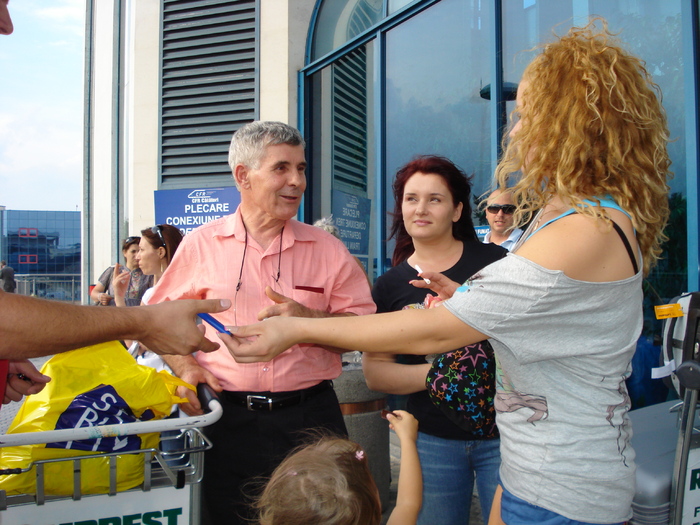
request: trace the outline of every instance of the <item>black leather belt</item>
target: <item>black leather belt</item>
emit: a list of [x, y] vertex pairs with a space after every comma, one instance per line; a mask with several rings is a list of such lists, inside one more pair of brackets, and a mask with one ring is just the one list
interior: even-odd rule
[[256, 392], [248, 393], [244, 392], [224, 391], [219, 394], [231, 403], [244, 407], [252, 411], [270, 411], [300, 404], [305, 400], [314, 396], [332, 387], [332, 382], [329, 380], [325, 380], [315, 385], [306, 389], [288, 392]]

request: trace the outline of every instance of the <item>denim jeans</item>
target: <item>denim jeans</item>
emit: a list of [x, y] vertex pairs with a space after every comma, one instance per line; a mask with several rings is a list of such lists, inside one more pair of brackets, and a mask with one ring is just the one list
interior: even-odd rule
[[423, 503], [418, 520], [418, 525], [465, 525], [469, 523], [470, 510], [475, 477], [484, 521], [488, 520], [493, 498], [497, 484], [500, 461], [499, 439], [477, 440], [468, 441], [443, 439], [419, 432], [417, 443], [423, 477]]
[[[570, 519], [548, 510], [529, 503], [524, 500], [513, 495], [504, 488], [501, 503], [501, 520], [509, 525], [593, 525], [595, 524]], [[624, 525], [624, 523], [616, 523], [615, 525]]]

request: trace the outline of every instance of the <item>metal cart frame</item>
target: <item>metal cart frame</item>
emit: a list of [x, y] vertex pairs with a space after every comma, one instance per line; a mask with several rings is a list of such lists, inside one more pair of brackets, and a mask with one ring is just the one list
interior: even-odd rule
[[676, 332], [674, 325], [670, 325], [667, 335], [671, 344], [680, 350], [681, 362], [674, 372], [679, 385], [679, 393], [683, 399], [679, 421], [678, 439], [671, 483], [670, 512], [670, 525], [693, 525], [700, 522], [700, 430], [697, 425], [697, 407], [700, 388], [700, 308], [698, 291], [690, 294], [686, 316], [684, 333], [680, 334]]
[[[31, 433], [0, 435], [0, 447], [58, 442], [160, 432], [162, 443], [169, 442], [177, 445], [174, 450], [148, 449], [126, 452], [101, 453], [35, 461], [23, 469], [9, 469], [1, 474], [17, 474], [35, 471], [36, 494], [7, 495], [4, 490], [0, 490], [0, 524], [10, 525], [198, 525], [200, 513], [200, 485], [203, 475], [203, 453], [212, 445], [199, 429], [217, 422], [223, 411], [218, 400], [210, 395], [205, 395], [206, 399], [202, 404], [210, 409], [206, 414], [199, 416]], [[82, 462], [94, 458], [109, 458], [109, 493], [84, 495], [81, 490]], [[46, 495], [44, 488], [44, 465], [57, 462], [72, 462], [73, 478], [65, 481], [73, 484], [72, 496]], [[117, 492], [117, 457], [135, 453], [143, 458], [144, 480], [140, 486], [126, 491]]]

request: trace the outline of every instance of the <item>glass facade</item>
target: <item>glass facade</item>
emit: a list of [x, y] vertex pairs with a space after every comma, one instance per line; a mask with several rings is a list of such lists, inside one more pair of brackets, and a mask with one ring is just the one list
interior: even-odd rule
[[[449, 158], [466, 173], [473, 176], [472, 182], [478, 195], [488, 187], [492, 177], [490, 136], [491, 127], [489, 102], [479, 94], [490, 83], [489, 43], [491, 36], [490, 13], [475, 3], [468, 3], [461, 0], [443, 0], [386, 33], [386, 151], [383, 173], [392, 174], [418, 154], [442, 155]], [[393, 176], [386, 176], [384, 205], [387, 210], [393, 209], [394, 201], [392, 191]], [[386, 266], [393, 251], [393, 242], [386, 245]], [[383, 236], [388, 238], [388, 229]]]
[[[663, 258], [645, 282], [647, 325], [644, 332], [650, 339], [660, 331], [650, 308], [698, 285], [698, 203], [698, 45], [698, 0], [384, 0], [347, 0], [343, 2], [318, 0], [316, 21], [310, 29], [308, 64], [301, 72], [303, 103], [301, 119], [311, 150], [309, 173], [311, 188], [304, 219], [310, 221], [332, 208], [328, 191], [352, 181], [353, 190], [369, 199], [366, 236], [370, 244], [368, 264], [372, 278], [386, 270], [393, 247], [385, 242], [387, 217], [392, 210], [391, 186], [395, 170], [417, 154], [437, 154], [447, 156], [473, 177], [474, 195], [489, 191], [506, 115], [514, 106], [504, 88], [517, 86], [524, 68], [537, 51], [532, 48], [595, 16], [602, 16], [627, 49], [643, 59], [662, 92], [672, 140], [669, 145], [674, 177], [670, 182], [671, 214]], [[357, 158], [352, 164], [339, 165], [334, 144], [340, 140], [339, 128], [353, 120]], [[359, 91], [341, 101], [334, 93], [334, 83], [344, 82], [339, 74], [351, 68]], [[360, 32], [350, 16], [371, 6], [372, 17], [364, 17], [367, 24]], [[496, 101], [490, 95], [492, 84], [501, 86], [503, 95]], [[484, 223], [477, 216], [474, 224]]]
[[340, 47], [380, 21], [383, 13], [383, 0], [335, 0], [331, 2], [321, 2], [317, 12], [316, 25], [318, 29], [314, 36], [311, 48], [311, 53], [313, 61]]
[[687, 249], [686, 198], [687, 176], [686, 172], [685, 109], [681, 20], [681, 0], [632, 2], [625, 0], [600, 0], [563, 2], [555, 0], [523, 2], [512, 0], [505, 2], [503, 27], [504, 56], [513, 58], [504, 61], [504, 80], [517, 82], [535, 52], [531, 50], [537, 43], [552, 40], [553, 33], [564, 34], [573, 23], [584, 24], [592, 16], [602, 16], [631, 52], [642, 58], [661, 90], [672, 140], [668, 146], [674, 177], [670, 182], [671, 192], [669, 197], [672, 216], [666, 232], [669, 238], [663, 258], [645, 281], [647, 304], [646, 333], [650, 335], [660, 330], [660, 324], [654, 318], [652, 306], [666, 301], [687, 290]]
[[81, 212], [6, 210], [2, 212], [2, 228], [1, 257], [14, 269], [18, 283], [18, 293], [62, 300], [80, 301], [81, 243]]

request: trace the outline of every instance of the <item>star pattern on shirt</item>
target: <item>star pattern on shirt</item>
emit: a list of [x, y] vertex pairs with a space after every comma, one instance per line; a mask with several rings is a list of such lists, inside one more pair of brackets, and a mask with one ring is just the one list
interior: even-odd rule
[[445, 409], [459, 425], [476, 437], [494, 437], [498, 435], [495, 419], [495, 410], [493, 406], [495, 391], [495, 364], [491, 347], [485, 341], [443, 354], [434, 360], [430, 371], [426, 376], [426, 384], [430, 398], [437, 406]]

